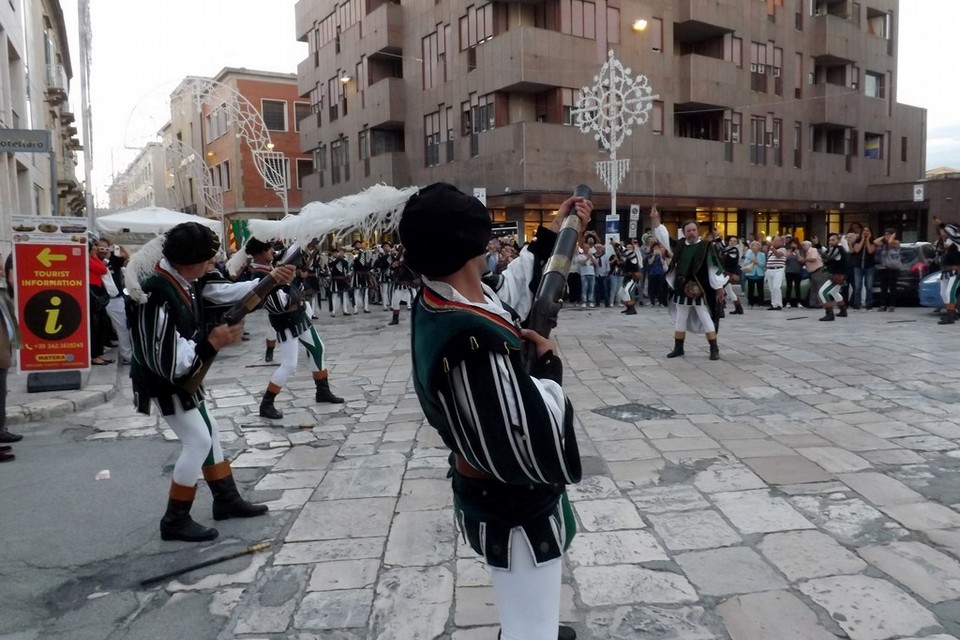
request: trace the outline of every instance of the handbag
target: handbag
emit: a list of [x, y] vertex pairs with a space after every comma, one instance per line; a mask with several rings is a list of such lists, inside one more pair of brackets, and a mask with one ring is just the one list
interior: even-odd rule
[[684, 284], [683, 291], [684, 295], [688, 298], [695, 299], [700, 298], [703, 294], [703, 290], [700, 284], [695, 280], [692, 279]]
[[891, 248], [887, 247], [884, 252], [882, 263], [883, 268], [887, 269], [896, 270], [902, 269], [902, 262], [900, 256], [900, 252], [899, 248]]

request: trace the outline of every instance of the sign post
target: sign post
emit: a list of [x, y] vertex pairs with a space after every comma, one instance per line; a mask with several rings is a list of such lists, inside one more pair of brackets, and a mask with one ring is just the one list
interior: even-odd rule
[[[90, 368], [88, 255], [86, 227], [74, 219], [59, 217], [13, 216], [15, 298], [23, 344], [19, 352], [19, 371], [31, 372], [28, 381], [28, 390], [80, 389], [80, 372]], [[77, 371], [64, 381], [52, 381], [62, 377], [54, 372]]]

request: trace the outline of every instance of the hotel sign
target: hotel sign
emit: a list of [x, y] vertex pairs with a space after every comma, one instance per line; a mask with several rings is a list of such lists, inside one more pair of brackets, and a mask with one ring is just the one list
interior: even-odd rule
[[0, 129], [0, 152], [8, 152], [17, 153], [21, 152], [34, 153], [49, 153], [51, 149], [51, 136], [50, 131], [44, 130], [14, 129]]

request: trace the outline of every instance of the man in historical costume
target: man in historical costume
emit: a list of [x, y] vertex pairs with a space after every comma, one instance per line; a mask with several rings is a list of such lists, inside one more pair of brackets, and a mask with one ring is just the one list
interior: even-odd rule
[[945, 311], [938, 324], [952, 324], [956, 323], [958, 290], [960, 290], [960, 246], [960, 225], [946, 223], [934, 216], [934, 223], [938, 225], [938, 231], [943, 241], [944, 251], [940, 258], [941, 266], [941, 275], [940, 286], [941, 298], [945, 306]]
[[345, 257], [343, 248], [336, 248], [328, 265], [331, 281], [331, 316], [336, 316], [341, 310], [344, 316], [351, 314], [350, 306], [351, 283], [350, 264]]
[[641, 268], [628, 262], [624, 267], [625, 274], [622, 289], [619, 295], [625, 307], [621, 313], [629, 315], [637, 315], [636, 305], [642, 306], [641, 281]]
[[[295, 289], [288, 284], [283, 284], [266, 296], [262, 304], [268, 315], [268, 319], [278, 341], [281, 358], [280, 364], [271, 376], [259, 407], [259, 416], [271, 419], [280, 419], [284, 416], [275, 406], [275, 400], [285, 382], [297, 368], [300, 343], [304, 346], [311, 358], [310, 363], [316, 388], [315, 402], [343, 403], [343, 399], [333, 394], [330, 389], [328, 372], [324, 364], [324, 345], [311, 321], [312, 310]], [[245, 251], [254, 257], [252, 278], [257, 282], [269, 273], [260, 261], [269, 253], [272, 261], [274, 247], [251, 235], [245, 246]], [[231, 271], [236, 267], [236, 263], [227, 263]]]
[[[717, 337], [720, 310], [723, 306], [725, 297], [724, 288], [729, 280], [725, 274], [715, 244], [701, 239], [699, 224], [696, 220], [688, 220], [682, 227], [683, 239], [677, 243], [666, 276], [667, 285], [671, 288], [669, 311], [675, 322], [675, 347], [666, 357], [673, 358], [684, 355], [684, 340], [687, 332], [705, 333], [710, 347], [710, 360], [720, 359]], [[669, 233], [660, 220], [660, 214], [655, 207], [651, 211], [650, 217], [653, 224], [653, 231], [661, 245], [670, 247]]]
[[373, 263], [369, 252], [363, 248], [363, 244], [359, 239], [353, 243], [355, 257], [353, 261], [352, 276], [354, 307], [354, 314], [358, 313], [362, 303], [363, 313], [370, 313], [369, 308], [369, 292]]
[[[491, 233], [491, 221], [483, 204], [450, 185], [439, 183], [424, 188], [407, 203], [398, 225], [409, 265], [424, 277], [424, 286], [414, 302], [412, 317], [412, 354], [415, 389], [425, 414], [450, 449], [456, 522], [473, 549], [485, 558], [490, 569], [503, 640], [567, 640], [577, 637], [572, 629], [560, 626], [558, 634], [562, 554], [576, 530], [564, 485], [580, 481], [579, 453], [573, 428], [573, 409], [560, 387], [562, 367], [548, 340], [531, 331], [519, 329], [519, 321], [532, 307], [531, 281], [551, 252], [559, 224], [572, 208], [586, 225], [592, 205], [577, 196], [564, 201], [552, 230], [539, 229], [535, 239], [497, 279], [497, 291], [481, 280], [486, 267], [484, 252]], [[520, 355], [524, 339], [536, 344], [537, 360], [529, 374], [523, 368]]]
[[847, 253], [841, 245], [841, 238], [837, 233], [831, 233], [828, 239], [828, 246], [820, 248], [825, 271], [830, 276], [821, 286], [818, 292], [825, 314], [819, 321], [834, 321], [835, 315], [833, 309], [835, 303], [839, 307], [839, 311], [836, 315], [840, 317], [847, 317], [847, 306], [844, 300], [842, 290], [846, 280], [847, 262]]
[[387, 242], [383, 242], [380, 246], [380, 250], [378, 255], [374, 261], [373, 269], [379, 286], [381, 303], [384, 311], [391, 310], [392, 272], [392, 258], [393, 248], [391, 243]]
[[392, 318], [388, 325], [398, 325], [400, 320], [401, 304], [405, 302], [409, 309], [412, 305], [412, 292], [418, 285], [419, 278], [407, 263], [404, 246], [399, 244], [390, 265], [393, 279], [391, 297]]
[[[221, 324], [206, 332], [201, 299], [217, 304], [239, 301], [255, 286], [256, 282], [226, 283], [215, 286], [201, 286], [196, 281], [208, 272], [220, 245], [217, 235], [206, 226], [191, 222], [178, 225], [140, 250], [128, 265], [126, 282], [130, 295], [131, 334], [133, 345], [131, 375], [135, 406], [142, 413], [149, 414], [151, 401], [156, 403], [164, 419], [182, 443], [181, 453], [175, 464], [166, 512], [159, 525], [163, 540], [202, 541], [215, 539], [219, 532], [194, 521], [190, 515], [201, 471], [213, 495], [213, 516], [215, 520], [263, 515], [267, 506], [251, 504], [241, 497], [221, 447], [217, 422], [205, 407], [203, 386], [187, 388], [191, 378], [205, 367], [224, 346], [240, 340], [244, 326]], [[294, 275], [293, 267], [278, 267], [273, 273], [278, 282], [289, 283]]]
[[741, 253], [738, 238], [735, 236], [729, 236], [727, 245], [722, 248], [721, 253], [724, 272], [728, 276], [728, 281], [724, 288], [727, 299], [731, 299], [734, 305], [734, 310], [730, 315], [742, 315], [744, 312], [738, 297], [735, 292], [733, 285], [740, 283], [740, 265]]

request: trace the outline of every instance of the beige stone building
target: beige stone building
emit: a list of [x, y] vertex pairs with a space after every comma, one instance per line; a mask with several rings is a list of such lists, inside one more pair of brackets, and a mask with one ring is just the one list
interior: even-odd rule
[[[371, 0], [300, 0], [296, 7], [296, 37], [309, 43], [309, 55], [298, 67], [299, 90], [312, 106], [300, 129], [302, 148], [314, 154], [315, 173], [303, 182], [306, 200], [335, 198], [381, 181], [398, 186], [448, 180], [467, 192], [482, 187], [494, 218], [528, 232], [550, 214], [579, 181], [593, 185], [597, 229], [609, 214], [610, 197], [596, 173], [595, 163], [610, 157], [591, 136], [579, 131], [571, 115], [580, 87], [591, 85], [610, 51], [635, 74], [643, 73], [658, 96], [646, 125], [636, 127], [617, 152], [632, 163], [618, 191], [616, 217], [623, 235], [637, 233], [629, 227], [632, 207], [641, 227], [651, 204], [657, 202], [668, 225], [694, 216], [725, 234], [817, 234], [844, 229], [852, 221], [895, 225], [905, 234], [923, 239], [928, 233], [925, 208], [901, 209], [899, 196], [885, 207], [883, 185], [912, 183], [925, 175], [926, 111], [897, 103], [898, 0], [563, 0], [492, 2], [411, 0], [402, 4]], [[646, 29], [632, 28], [642, 18]]]

